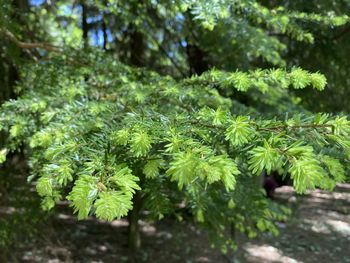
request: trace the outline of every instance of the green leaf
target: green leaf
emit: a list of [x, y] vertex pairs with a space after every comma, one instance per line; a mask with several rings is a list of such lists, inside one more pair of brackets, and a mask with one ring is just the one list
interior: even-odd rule
[[174, 159], [175, 160], [170, 163], [170, 167], [167, 171], [166, 173], [172, 178], [172, 181], [177, 181], [179, 189], [182, 189], [184, 185], [186, 185], [190, 184], [193, 179], [195, 178], [196, 174], [195, 170], [197, 165], [198, 165], [198, 160], [196, 156], [191, 152], [181, 152], [179, 153], [174, 154]]
[[293, 187], [297, 193], [305, 193], [307, 189], [315, 189], [316, 186], [321, 186], [322, 180], [326, 178], [326, 174], [324, 170], [320, 165], [319, 161], [315, 159], [295, 159], [292, 163], [288, 171], [291, 175], [291, 179], [293, 180]]
[[347, 120], [347, 116], [338, 116], [333, 120], [331, 120], [326, 123], [334, 126], [333, 130], [335, 135], [340, 135], [349, 136], [350, 134], [350, 121]]
[[124, 194], [126, 195], [130, 195], [134, 194], [136, 190], [141, 190], [141, 189], [137, 183], [139, 180], [139, 178], [133, 175], [132, 176], [132, 171], [127, 167], [123, 167], [123, 165], [118, 165], [120, 166], [115, 167], [115, 171], [113, 175], [109, 180], [119, 186]]
[[237, 90], [242, 91], [247, 91], [253, 84], [252, 79], [250, 78], [248, 73], [242, 72], [233, 72], [235, 73], [231, 73], [226, 81], [227, 84], [225, 85], [230, 85], [234, 86]]
[[336, 159], [326, 155], [323, 155], [321, 158], [322, 162], [325, 164], [328, 169], [330, 173], [333, 177], [335, 182], [344, 182], [346, 177], [345, 176], [345, 171], [343, 166], [338, 159]]
[[144, 156], [148, 153], [151, 148], [151, 140], [149, 136], [146, 132], [142, 131], [138, 132], [133, 133], [131, 141], [131, 150], [135, 156], [135, 157], [139, 157]]
[[42, 177], [41, 176], [36, 185], [36, 189], [39, 195], [43, 197], [46, 196], [52, 196], [53, 192], [53, 188], [52, 183], [53, 182], [52, 178], [45, 176]]
[[67, 197], [68, 200], [72, 201], [71, 205], [74, 209], [74, 213], [78, 213], [78, 218], [79, 220], [87, 218], [91, 209], [93, 203], [96, 198], [97, 192], [98, 191], [97, 186], [97, 179], [91, 176], [85, 175], [81, 175], [79, 179], [75, 181], [75, 184], [72, 190]]
[[289, 75], [292, 86], [296, 89], [302, 89], [308, 86], [311, 82], [310, 75], [309, 77], [309, 72], [300, 68], [294, 68], [290, 73]]
[[64, 186], [68, 184], [66, 183], [73, 181], [73, 175], [72, 177], [73, 171], [73, 170], [71, 167], [71, 163], [68, 162], [68, 161], [64, 161], [60, 163], [56, 171], [57, 173], [56, 181], [57, 181], [59, 185], [63, 185]]
[[24, 126], [23, 127], [22, 123], [18, 123], [14, 125], [13, 125], [10, 130], [10, 133], [11, 137], [15, 138], [21, 136], [23, 134]]
[[33, 135], [30, 142], [30, 147], [33, 148], [38, 147], [38, 146], [46, 148], [50, 146], [52, 143], [53, 139], [50, 133], [41, 131]]
[[236, 184], [235, 175], [241, 174], [237, 167], [236, 163], [225, 155], [219, 155], [217, 156], [212, 156], [207, 159], [201, 160], [196, 168], [196, 172], [198, 176], [206, 180], [210, 184], [221, 180], [224, 184], [227, 191], [233, 190]]
[[8, 151], [5, 147], [4, 149], [0, 150], [0, 164], [5, 162], [6, 160], [6, 156]]
[[265, 168], [268, 174], [273, 170], [277, 168], [280, 161], [280, 155], [277, 150], [277, 149], [272, 148], [265, 140], [263, 148], [262, 146], [255, 147], [253, 150], [249, 151], [250, 157], [248, 161], [249, 167], [249, 168], [254, 174], [258, 174], [258, 175], [262, 173]]
[[240, 116], [235, 119], [235, 120], [231, 121], [231, 125], [227, 128], [225, 135], [226, 137], [225, 139], [230, 141], [230, 143], [234, 146], [239, 146], [243, 145], [247, 143], [254, 137], [255, 131], [255, 130], [249, 122], [249, 120], [247, 116]]
[[147, 179], [151, 179], [156, 177], [159, 173], [159, 168], [161, 165], [163, 161], [164, 160], [158, 159], [154, 159], [156, 160], [149, 160], [145, 165], [143, 169], [143, 173], [144, 173]]
[[299, 145], [304, 142], [300, 142], [290, 147], [285, 153], [287, 155], [297, 158], [310, 158], [314, 155], [313, 148], [312, 146], [306, 145]]
[[203, 223], [204, 221], [204, 217], [203, 210], [202, 209], [198, 209], [196, 215], [197, 213], [197, 220], [199, 223]]
[[234, 209], [236, 206], [236, 204], [232, 198], [231, 198], [228, 203], [228, 208], [230, 209]]
[[120, 192], [114, 191], [110, 191], [106, 192], [100, 192], [99, 197], [95, 202], [94, 206], [96, 210], [96, 216], [101, 219], [104, 219], [110, 221], [114, 219], [119, 219], [122, 217], [127, 215], [129, 210], [131, 210], [133, 206], [131, 200], [133, 196], [126, 195]]
[[111, 141], [117, 145], [121, 145], [126, 146], [129, 140], [129, 130], [125, 128], [118, 131], [113, 131], [110, 136]]
[[319, 73], [314, 73], [310, 74], [311, 85], [316, 89], [322, 91], [320, 90], [324, 90], [324, 89], [327, 84], [327, 80], [325, 76]]
[[51, 197], [46, 197], [42, 200], [41, 205], [42, 209], [46, 211], [50, 210], [55, 206], [55, 202], [53, 198]]
[[215, 111], [213, 121], [213, 125], [220, 125], [225, 123], [227, 119], [227, 112], [223, 110], [220, 107]]

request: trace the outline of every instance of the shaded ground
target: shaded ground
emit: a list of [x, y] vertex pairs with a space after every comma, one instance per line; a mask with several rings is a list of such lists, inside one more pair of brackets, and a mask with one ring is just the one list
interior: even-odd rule
[[332, 262], [343, 263], [350, 262], [350, 184], [340, 184], [334, 192], [330, 193], [318, 190], [310, 192], [308, 195], [295, 197], [290, 187], [283, 187], [278, 189], [278, 197], [285, 200], [288, 199], [293, 209], [293, 215], [289, 220], [286, 225], [282, 225], [280, 236], [276, 237], [264, 236], [254, 240], [245, 242], [243, 251], [239, 256], [240, 262], [257, 262], [261, 263], [268, 262], [277, 262], [290, 263], [294, 262], [315, 263], [325, 263]]
[[[213, 262], [217, 263], [236, 262], [260, 263], [269, 262], [281, 262], [285, 263], [296, 262], [314, 263], [331, 262], [343, 263], [350, 262], [350, 184], [344, 184], [338, 186], [334, 193], [329, 193], [317, 190], [302, 197], [295, 197], [290, 187], [283, 187], [278, 189], [277, 197], [279, 201], [288, 202], [293, 209], [293, 215], [286, 224], [281, 224], [281, 234], [277, 237], [265, 235], [253, 240], [239, 237], [241, 248], [236, 254], [234, 259], [222, 256], [219, 252], [210, 248], [206, 235], [191, 225], [170, 220], [155, 225], [140, 221], [142, 227], [143, 249], [139, 262], [169, 263], [184, 262]], [[78, 222], [66, 211], [66, 206], [62, 204], [58, 215], [48, 222], [39, 237], [30, 238], [28, 242], [19, 242], [12, 252], [14, 256], [11, 262], [49, 262], [53, 263], [66, 262], [127, 262], [127, 221], [117, 220], [109, 223], [94, 219]]]

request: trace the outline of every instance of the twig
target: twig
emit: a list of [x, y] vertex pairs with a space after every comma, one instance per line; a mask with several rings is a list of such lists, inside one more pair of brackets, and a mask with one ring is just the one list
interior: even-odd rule
[[35, 43], [23, 42], [17, 39], [13, 33], [6, 29], [0, 28], [0, 32], [2, 32], [8, 40], [12, 41], [14, 43], [19, 47], [25, 49], [37, 49], [35, 48], [42, 49], [47, 51], [56, 52], [61, 52], [62, 50], [61, 48], [54, 46], [50, 44], [44, 43]]
[[272, 127], [268, 127], [258, 128], [258, 130], [276, 130], [293, 129], [309, 128], [313, 129], [322, 128], [333, 128], [333, 125], [329, 124], [314, 124], [296, 125], [290, 125], [284, 124], [286, 125], [281, 125]]

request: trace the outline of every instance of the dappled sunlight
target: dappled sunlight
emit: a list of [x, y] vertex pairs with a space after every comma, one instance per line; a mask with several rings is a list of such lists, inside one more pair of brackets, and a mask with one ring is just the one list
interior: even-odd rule
[[266, 263], [270, 262], [283, 263], [302, 263], [302, 261], [296, 260], [290, 257], [283, 255], [282, 251], [272, 246], [266, 245], [253, 245], [249, 244], [245, 247], [245, 251], [249, 253], [249, 256], [254, 258], [256, 260], [260, 260], [256, 262], [262, 262], [260, 263], [266, 262]]
[[65, 220], [76, 220], [76, 217], [72, 215], [62, 214], [64, 213], [59, 213], [57, 216], [58, 219]]
[[307, 203], [308, 204], [315, 204], [315, 206], [322, 205], [320, 204], [326, 203], [329, 201], [322, 198], [314, 197], [313, 198], [308, 200]]
[[349, 189], [350, 191], [350, 184], [344, 183], [338, 183], [337, 186], [344, 189]]
[[129, 224], [127, 220], [114, 220], [109, 224], [113, 227], [127, 227]]
[[145, 234], [148, 235], [153, 235], [155, 234], [157, 230], [155, 226], [147, 222], [140, 220], [139, 222], [141, 231]]
[[283, 187], [279, 187], [275, 190], [277, 194], [278, 193], [284, 194], [287, 195], [285, 194], [289, 195], [287, 194], [293, 195], [295, 192], [293, 188], [294, 187], [288, 186], [281, 186]]
[[16, 208], [12, 207], [0, 207], [0, 215], [3, 214], [5, 214], [10, 215], [15, 213], [16, 212]]
[[342, 221], [338, 220], [327, 220], [326, 223], [327, 224], [331, 227], [333, 231], [337, 232], [343, 236], [346, 236], [350, 238], [350, 224], [347, 222]]
[[320, 190], [316, 190], [310, 193], [314, 197], [331, 200], [339, 200], [350, 201], [350, 193], [346, 193], [342, 192], [341, 193], [337, 192], [325, 192]]
[[170, 239], [173, 237], [173, 234], [167, 231], [161, 231], [157, 233], [156, 236], [157, 237], [159, 238]]
[[207, 257], [200, 256], [202, 257], [197, 257], [199, 258], [195, 259], [195, 262], [202, 263], [204, 263], [211, 262], [209, 258]]
[[325, 234], [330, 234], [331, 232], [331, 231], [327, 225], [322, 221], [309, 219], [302, 220], [309, 226], [306, 227], [301, 227], [306, 229], [310, 227], [310, 228], [313, 232]]

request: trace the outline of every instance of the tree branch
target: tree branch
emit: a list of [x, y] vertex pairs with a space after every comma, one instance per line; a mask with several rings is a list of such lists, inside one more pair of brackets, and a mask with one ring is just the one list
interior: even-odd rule
[[333, 40], [337, 40], [341, 38], [345, 35], [350, 32], [350, 26], [347, 27], [337, 35], [333, 38]]
[[47, 51], [56, 52], [61, 52], [62, 50], [61, 48], [54, 46], [50, 44], [44, 43], [35, 43], [23, 42], [17, 39], [13, 33], [6, 29], [0, 28], [0, 32], [4, 34], [7, 39], [14, 43], [19, 47], [25, 49], [37, 49], [35, 48], [42, 49]]
[[[251, 122], [249, 123], [256, 126], [256, 130], [261, 131], [280, 131], [285, 130], [310, 129], [317, 129], [334, 128], [334, 126], [330, 124], [311, 124], [291, 125], [287, 125], [287, 124], [270, 127], [261, 127], [255, 123]], [[191, 121], [187, 121], [187, 123], [195, 125], [197, 125], [212, 129], [226, 129], [227, 127], [216, 125], [200, 122], [196, 120], [189, 120]]]
[[286, 125], [280, 125], [272, 127], [266, 127], [258, 128], [258, 130], [270, 131], [275, 130], [280, 130], [289, 129], [293, 130], [298, 129], [309, 129], [326, 128], [333, 128], [334, 126], [330, 124], [314, 124], [296, 125], [288, 125], [284, 124]]

